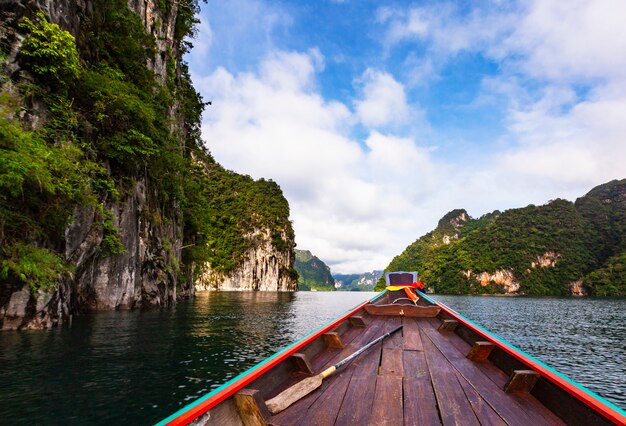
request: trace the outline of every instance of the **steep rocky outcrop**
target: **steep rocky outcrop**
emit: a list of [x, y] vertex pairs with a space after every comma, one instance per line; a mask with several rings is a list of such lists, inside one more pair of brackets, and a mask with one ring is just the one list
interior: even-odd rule
[[335, 281], [328, 266], [320, 259], [307, 250], [295, 250], [295, 268], [298, 273], [298, 286], [300, 290], [327, 291], [335, 290]]
[[[144, 214], [149, 212], [149, 216], [159, 215], [162, 208], [154, 203], [156, 190], [146, 176], [135, 176], [130, 187], [124, 188], [118, 200], [103, 200], [103, 209], [109, 213], [112, 225], [119, 230], [123, 252], [114, 256], [103, 255], [101, 245], [105, 231], [102, 225], [102, 212], [91, 206], [76, 206], [73, 218], [65, 233], [65, 257], [74, 267], [73, 279], [65, 280], [54, 289], [31, 291], [28, 286], [5, 286], [0, 289], [0, 321], [2, 329], [47, 327], [63, 321], [70, 312], [93, 310], [129, 309], [146, 306], [165, 306], [176, 301], [176, 272], [170, 265], [180, 260], [182, 242], [178, 236], [182, 233], [179, 213], [171, 215], [173, 220], [166, 224], [148, 220]], [[23, 38], [18, 32], [18, 24], [24, 16], [32, 18], [37, 11], [42, 11], [46, 19], [72, 34], [79, 45], [85, 36], [83, 24], [92, 17], [97, 4], [93, 1], [43, 0], [23, 0], [0, 4], [3, 26], [2, 38], [11, 42], [6, 68], [14, 76], [29, 78], [21, 69], [17, 57]], [[128, 1], [128, 7], [138, 14], [156, 41], [154, 56], [147, 65], [159, 83], [164, 84], [167, 60], [181, 61], [177, 42], [173, 35], [177, 17], [177, 3], [173, 3], [168, 13], [162, 13], [156, 0]], [[24, 119], [33, 128], [41, 127], [46, 121], [45, 107], [36, 98]], [[180, 122], [178, 107], [174, 105], [168, 110], [172, 133], [185, 133], [176, 123]]]
[[148, 203], [146, 194], [147, 184], [141, 179], [134, 186], [127, 196], [118, 202], [107, 204], [107, 210], [111, 212], [113, 225], [119, 229], [124, 252], [113, 256], [102, 256], [100, 248], [104, 232], [99, 223], [98, 214], [91, 207], [77, 207], [73, 220], [66, 232], [66, 258], [74, 263], [76, 270], [74, 281], [76, 304], [82, 311], [129, 309], [152, 306], [166, 306], [175, 303], [177, 273], [170, 265], [179, 262], [182, 242], [177, 236], [182, 232], [180, 222], [165, 224], [145, 219], [144, 213], [159, 211]]
[[243, 260], [236, 270], [228, 273], [215, 272], [208, 263], [206, 269], [195, 282], [195, 290], [247, 291], [251, 290], [268, 291], [294, 291], [298, 290], [297, 283], [289, 271], [294, 263], [293, 252], [293, 244], [290, 250], [281, 252], [276, 250], [271, 243], [270, 233], [269, 229], [257, 230], [246, 237], [254, 242], [253, 246], [245, 252]]
[[486, 287], [491, 283], [501, 288], [503, 293], [508, 294], [516, 294], [520, 288], [520, 284], [516, 280], [512, 270], [497, 270], [492, 273], [486, 272], [474, 273], [470, 270], [463, 272], [463, 275], [469, 280], [474, 280], [478, 282], [481, 287]]
[[[435, 230], [418, 239], [393, 260], [386, 270], [419, 270], [422, 281], [439, 293], [482, 294], [577, 295], [626, 296], [626, 179], [599, 185], [574, 203], [560, 199], [553, 200], [541, 206], [530, 205], [524, 208], [508, 210], [502, 213], [497, 211], [477, 219], [469, 217], [464, 210], [454, 210], [443, 217]], [[384, 288], [382, 280], [377, 285], [378, 290]]]
[[[173, 176], [178, 179], [189, 166], [180, 163], [197, 151], [199, 161], [219, 167], [199, 143], [199, 118], [202, 102], [191, 86], [182, 55], [188, 46], [183, 40], [192, 30], [196, 1], [128, 0], [19, 0], [0, 3], [0, 45], [2, 49], [0, 92], [2, 102], [24, 103], [19, 115], [14, 115], [2, 104], [2, 119], [18, 122], [28, 131], [41, 132], [45, 137], [58, 128], [49, 103], [67, 95], [67, 86], [48, 84], [24, 67], [20, 56], [25, 30], [19, 26], [25, 17], [37, 23], [38, 13], [73, 36], [86, 74], [97, 82], [97, 77], [118, 85], [129, 94], [101, 91], [116, 101], [161, 103], [162, 117], [146, 115], [151, 120], [143, 134], [132, 128], [125, 134], [114, 132], [100, 136], [94, 125], [69, 124], [65, 131], [70, 144], [78, 141], [86, 159], [99, 167], [88, 175], [94, 194], [89, 202], [79, 202], [71, 207], [71, 215], [64, 232], [54, 238], [13, 235], [14, 247], [35, 247], [58, 255], [67, 266], [57, 277], [55, 285], [42, 286], [20, 273], [9, 253], [0, 247], [0, 259], [6, 267], [0, 269], [0, 329], [44, 328], [67, 321], [69, 315], [86, 311], [126, 309], [173, 305], [179, 297], [193, 297], [196, 277], [201, 288], [273, 290], [294, 291], [296, 286], [293, 270], [293, 232], [287, 218], [288, 239], [277, 249], [274, 226], [253, 235], [254, 247], [246, 250], [245, 256], [230, 260], [228, 273], [213, 273], [210, 263], [196, 253], [184, 260], [184, 250], [206, 242], [196, 237], [198, 230], [189, 231], [180, 201], [181, 181], [163, 182]], [[116, 105], [116, 110], [108, 112], [97, 86], [85, 95], [80, 87], [67, 104], [78, 119], [85, 121], [94, 113], [91, 123], [98, 125], [114, 113], [141, 114], [144, 110], [133, 105]], [[131, 63], [137, 59], [106, 50], [119, 48], [114, 43], [126, 43], [145, 59], [145, 64]], [[168, 173], [166, 177], [151, 171], [141, 154], [150, 160], [161, 155], [154, 163]], [[269, 196], [269, 202], [286, 203], [279, 188]], [[135, 35], [114, 39], [117, 24]], [[210, 190], [204, 197], [228, 194], [229, 187]], [[228, 224], [214, 224], [215, 233], [233, 231]], [[23, 96], [23, 82], [37, 88], [28, 96]], [[66, 135], [52, 137], [51, 143], [59, 143]], [[143, 30], [132, 33], [136, 20]], [[142, 65], [151, 75], [142, 78]], [[155, 154], [162, 145], [168, 154]], [[134, 38], [146, 36], [146, 40], [137, 43]], [[135, 16], [125, 15], [126, 6]], [[115, 144], [134, 143], [118, 148]], [[100, 37], [96, 44], [89, 38]], [[88, 87], [88, 78], [80, 83]], [[139, 76], [129, 74], [135, 69]], [[220, 258], [214, 264], [219, 269]]]

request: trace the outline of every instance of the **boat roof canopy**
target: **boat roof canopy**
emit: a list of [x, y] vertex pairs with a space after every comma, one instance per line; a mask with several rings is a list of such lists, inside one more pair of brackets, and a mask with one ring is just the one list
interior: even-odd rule
[[386, 286], [400, 285], [411, 284], [417, 281], [418, 275], [417, 271], [408, 272], [404, 271], [399, 271], [395, 272], [386, 272], [385, 275], [386, 282]]

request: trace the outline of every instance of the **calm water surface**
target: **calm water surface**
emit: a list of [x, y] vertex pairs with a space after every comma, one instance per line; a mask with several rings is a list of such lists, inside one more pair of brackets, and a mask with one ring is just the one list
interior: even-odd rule
[[[46, 331], [0, 332], [0, 424], [151, 424], [165, 417], [270, 355], [374, 294], [349, 292], [341, 293], [306, 292], [290, 294], [247, 292], [243, 293], [201, 293], [195, 300], [178, 304], [177, 308], [151, 311], [103, 313], [75, 318], [72, 325]], [[438, 296], [440, 300], [621, 407], [626, 408], [626, 299], [503, 298]]]

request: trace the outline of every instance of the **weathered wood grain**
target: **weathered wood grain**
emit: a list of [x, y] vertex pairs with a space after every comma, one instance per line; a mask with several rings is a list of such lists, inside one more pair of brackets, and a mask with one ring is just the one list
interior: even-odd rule
[[470, 404], [457, 379], [453, 368], [445, 357], [437, 348], [429, 338], [423, 338], [422, 341], [424, 348], [427, 362], [443, 425], [464, 425], [471, 426], [480, 424], [474, 413]]
[[[347, 390], [344, 396], [341, 407], [336, 419], [335, 426], [367, 425], [372, 412], [372, 406], [375, 396], [376, 375], [359, 375], [353, 373]], [[377, 355], [380, 356], [380, 348]]]
[[403, 424], [403, 410], [402, 387], [402, 377], [385, 375], [380, 375], [376, 377], [376, 385], [372, 411], [368, 424], [372, 426], [394, 426]]
[[485, 341], [476, 341], [473, 345], [469, 351], [468, 350], [467, 358], [473, 361], [479, 362], [486, 361], [491, 352], [494, 348], [493, 343]]
[[441, 332], [452, 332], [455, 330], [458, 325], [458, 321], [451, 319], [443, 319], [438, 329]]
[[435, 306], [398, 305], [398, 304], [381, 305], [371, 304], [365, 305], [365, 310], [372, 316], [376, 315], [391, 316], [395, 317], [397, 316], [420, 317], [435, 317], [440, 312], [440, 308]]
[[328, 332], [322, 335], [327, 345], [332, 348], [344, 348], [345, 346], [340, 336], [337, 332]]
[[403, 365], [404, 377], [412, 378], [417, 377], [423, 377], [430, 378], [428, 367], [426, 360], [425, 355], [423, 351], [403, 351]]
[[506, 393], [529, 393], [537, 382], [540, 377], [538, 373], [532, 370], [515, 370], [511, 375], [508, 381], [503, 388]]
[[260, 391], [253, 389], [243, 389], [232, 396], [238, 413], [244, 425], [245, 426], [266, 426], [270, 415], [264, 402], [260, 396]]
[[507, 424], [469, 383], [458, 371], [456, 372], [457, 378], [467, 397], [474, 411], [482, 426], [503, 426]]
[[454, 347], [448, 340], [449, 335], [440, 333], [432, 327], [425, 327], [423, 330], [429, 341], [435, 345], [449, 362], [480, 394], [509, 425], [530, 425], [541, 421], [542, 417], [522, 406], [514, 399], [507, 394], [477, 368], [477, 364], [469, 360]]
[[403, 362], [403, 358], [402, 356], [403, 350], [399, 348], [386, 348], [383, 346], [380, 370], [380, 375], [389, 375], [398, 376], [402, 377], [404, 375]]
[[[315, 391], [301, 399], [280, 413], [274, 416], [270, 420], [270, 424], [283, 425], [298, 425], [311, 414], [310, 410], [319, 398], [324, 396], [329, 388], [333, 381], [347, 374], [351, 375], [356, 370], [352, 367], [357, 363], [363, 361], [363, 357], [374, 355], [375, 367], [377, 370], [380, 357], [380, 350], [381, 346], [379, 343], [363, 354], [336, 375], [331, 377], [324, 381], [320, 387]], [[343, 359], [356, 351], [356, 350], [383, 334], [383, 327], [386, 321], [386, 318], [377, 318], [369, 323], [368, 327], [359, 329], [360, 332], [345, 349], [328, 349], [324, 352], [333, 352], [325, 357], [325, 363], [319, 367], [321, 371]], [[339, 395], [340, 402], [342, 397]]]
[[[403, 335], [402, 337], [403, 329], [387, 337], [383, 341], [383, 348], [402, 348], [403, 344]], [[385, 323], [383, 327], [384, 332], [380, 334], [383, 334], [389, 332], [395, 329], [402, 324], [402, 318], [398, 317], [387, 317]]]
[[403, 329], [403, 346], [404, 350], [410, 350], [423, 351], [423, 347], [420, 336], [419, 329], [418, 320], [414, 318], [409, 317], [405, 317], [402, 319]]
[[308, 374], [314, 374], [313, 368], [311, 363], [307, 355], [303, 353], [294, 353], [290, 358], [294, 364], [296, 370]]
[[405, 377], [403, 380], [404, 406], [404, 426], [441, 425], [436, 398], [432, 384], [429, 377]]

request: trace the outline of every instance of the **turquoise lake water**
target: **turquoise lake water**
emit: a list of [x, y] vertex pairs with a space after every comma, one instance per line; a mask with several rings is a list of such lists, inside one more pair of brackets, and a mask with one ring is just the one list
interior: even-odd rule
[[[147, 311], [101, 313], [74, 318], [72, 325], [45, 331], [0, 332], [0, 424], [153, 424], [364, 300], [373, 297], [375, 293], [339, 292], [301, 292], [293, 294], [249, 292], [200, 293], [194, 300], [178, 304], [175, 308]], [[626, 299], [518, 298], [454, 296], [434, 296], [446, 304], [622, 408], [626, 408]]]

